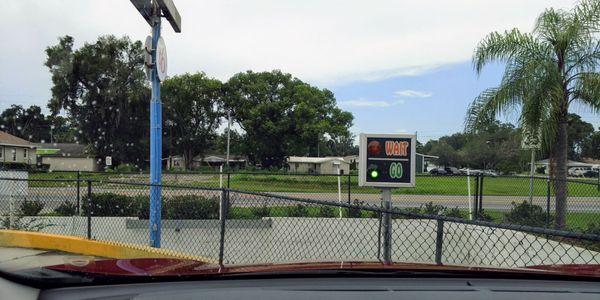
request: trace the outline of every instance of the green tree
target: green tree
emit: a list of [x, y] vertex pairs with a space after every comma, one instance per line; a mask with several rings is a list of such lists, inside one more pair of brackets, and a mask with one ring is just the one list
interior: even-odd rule
[[3, 111], [0, 115], [0, 130], [4, 131], [15, 136], [34, 142], [50, 142], [50, 125], [41, 111], [41, 107], [33, 105], [26, 109], [19, 105], [13, 105]]
[[439, 157], [437, 160], [437, 164], [443, 166], [460, 166], [461, 162], [460, 154], [451, 146], [445, 142], [441, 141], [432, 145], [430, 152], [431, 154]]
[[556, 228], [564, 228], [567, 204], [567, 190], [568, 118], [569, 108], [572, 103], [591, 108], [596, 111], [600, 110], [600, 74], [596, 72], [600, 50], [598, 31], [600, 27], [600, 1], [582, 0], [570, 11], [547, 9], [538, 17], [532, 33], [524, 33], [517, 29], [501, 33], [493, 32], [481, 41], [477, 47], [473, 59], [476, 72], [480, 73], [485, 65], [493, 61], [505, 62], [505, 71], [499, 86], [485, 90], [476, 98], [468, 109], [466, 125], [469, 130], [477, 130], [479, 125], [511, 111], [520, 110], [520, 123], [530, 128], [539, 128], [543, 134], [543, 144], [550, 152], [552, 176], [558, 180], [553, 184], [556, 197]]
[[596, 159], [600, 159], [600, 127], [599, 130], [593, 133], [585, 139], [582, 143], [582, 147], [581, 156], [584, 157]]
[[580, 116], [576, 114], [570, 113], [568, 116], [568, 126], [567, 130], [568, 136], [568, 157], [571, 159], [577, 160], [581, 159], [581, 154], [584, 141], [594, 132], [594, 128], [592, 124], [589, 123], [582, 120]]
[[162, 82], [162, 91], [165, 104], [164, 110], [166, 134], [172, 134], [173, 148], [177, 153], [182, 153], [186, 169], [191, 169], [193, 157], [197, 155], [204, 155], [212, 146], [217, 135], [216, 130], [220, 123], [220, 119], [223, 115], [222, 104], [223, 87], [219, 80], [209, 78], [203, 73], [177, 75]]
[[64, 110], [67, 114], [69, 121], [77, 130], [77, 139], [83, 143], [89, 144], [94, 154], [102, 157], [112, 155], [115, 164], [128, 163], [139, 165], [145, 164], [149, 155], [148, 150], [148, 114], [150, 94], [144, 72], [144, 54], [141, 42], [131, 42], [128, 37], [118, 38], [110, 35], [99, 37], [95, 43], [86, 43], [79, 49], [73, 49], [74, 39], [68, 35], [59, 39], [59, 43], [46, 49], [47, 58], [45, 63], [52, 76], [52, 96], [48, 105], [54, 115]]
[[249, 71], [235, 75], [226, 83], [226, 104], [232, 113], [232, 117], [239, 125], [245, 133], [246, 139], [245, 151], [251, 161], [260, 163], [262, 167], [281, 167], [286, 156], [293, 155], [317, 155], [321, 148], [325, 149], [328, 139], [339, 145], [350, 136], [348, 129], [352, 124], [353, 118], [351, 113], [343, 111], [336, 107], [336, 102], [333, 93], [327, 90], [321, 90], [279, 71], [257, 73]]

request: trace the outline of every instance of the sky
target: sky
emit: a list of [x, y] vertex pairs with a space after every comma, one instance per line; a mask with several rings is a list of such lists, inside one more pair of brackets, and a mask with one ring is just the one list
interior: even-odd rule
[[[175, 33], [167, 22], [163, 22], [163, 36], [167, 47], [170, 76], [201, 71], [224, 81], [235, 73], [248, 70], [259, 71], [282, 70], [316, 86], [334, 91], [339, 107], [354, 113], [355, 119], [351, 132], [386, 133], [417, 132], [420, 140], [424, 141], [463, 130], [466, 107], [484, 89], [498, 84], [503, 66], [491, 65], [478, 77], [473, 70], [470, 60], [477, 43], [490, 32], [515, 28], [530, 31], [537, 16], [547, 7], [571, 8], [575, 0], [460, 0], [450, 1], [428, 0], [418, 1], [284, 0], [222, 0], [218, 1], [174, 0], [182, 17], [182, 33]], [[128, 0], [43, 0], [1, 0], [0, 34], [5, 42], [0, 47], [0, 111], [12, 104], [45, 106], [50, 97], [51, 77], [44, 64], [46, 47], [57, 43], [57, 37], [69, 34], [74, 37], [76, 47], [96, 40], [99, 35], [110, 34], [142, 40], [150, 33], [149, 27]], [[600, 126], [600, 117], [576, 106], [574, 110], [596, 126]]]

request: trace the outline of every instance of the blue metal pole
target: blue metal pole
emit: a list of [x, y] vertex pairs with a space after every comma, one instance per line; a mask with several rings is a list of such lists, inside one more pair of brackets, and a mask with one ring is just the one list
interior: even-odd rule
[[162, 110], [160, 96], [160, 82], [158, 77], [157, 64], [157, 46], [160, 35], [160, 16], [155, 13], [152, 31], [152, 58], [153, 66], [151, 74], [152, 88], [152, 97], [150, 107], [150, 180], [151, 184], [150, 193], [150, 246], [160, 248], [161, 244], [161, 182], [162, 130]]

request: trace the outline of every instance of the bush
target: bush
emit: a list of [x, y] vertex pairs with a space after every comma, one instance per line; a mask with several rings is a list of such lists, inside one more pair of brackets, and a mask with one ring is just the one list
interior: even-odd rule
[[45, 206], [43, 202], [33, 200], [29, 200], [25, 199], [25, 200], [21, 202], [19, 209], [19, 214], [23, 216], [37, 216]]
[[444, 211], [444, 215], [448, 217], [463, 218], [464, 218], [467, 216], [457, 207], [453, 208], [448, 210], [449, 209], [445, 209]]
[[270, 216], [270, 208], [265, 205], [264, 205], [260, 207], [252, 207], [251, 210], [252, 215], [256, 218], [259, 219]]
[[306, 206], [301, 204], [298, 204], [289, 208], [288, 215], [290, 217], [308, 217], [308, 210]]
[[600, 235], [600, 223], [592, 222], [590, 223], [588, 223], [586, 227], [583, 231], [584, 233], [591, 234]]
[[543, 209], [539, 206], [531, 204], [526, 201], [521, 202], [523, 203], [517, 204], [514, 202], [512, 203], [512, 207], [510, 211], [504, 217], [505, 222], [523, 225], [529, 226], [544, 227], [546, 224], [546, 214]]
[[352, 206], [348, 208], [348, 217], [351, 218], [360, 218], [362, 213], [362, 211], [360, 207], [364, 204], [364, 202], [357, 199], [355, 199], [352, 204]]
[[162, 206], [167, 206], [166, 211], [165, 219], [219, 219], [219, 201], [215, 198], [208, 198], [192, 195], [185, 196], [178, 196], [173, 198]]
[[131, 164], [126, 163], [124, 164], [120, 164], [115, 168], [115, 172], [120, 173], [132, 173], [140, 171], [138, 170], [140, 169]]
[[[140, 207], [138, 203], [135, 202], [135, 197], [131, 197], [123, 195], [119, 195], [112, 193], [104, 193], [100, 194], [93, 194], [91, 204], [91, 216], [117, 216], [121, 217], [126, 216], [138, 216]], [[84, 216], [88, 214], [88, 199], [86, 195], [83, 200], [82, 208]]]
[[330, 206], [322, 205], [320, 206], [319, 207], [319, 217], [330, 218], [336, 217], [336, 212], [334, 208]]
[[476, 215], [476, 219], [478, 220], [491, 222], [494, 221], [493, 217], [484, 210], [482, 208], [481, 211], [477, 214]]
[[441, 205], [434, 205], [433, 202], [429, 202], [423, 206], [422, 204], [420, 208], [420, 213], [424, 214], [433, 215], [440, 215], [445, 213], [446, 207], [445, 207]]
[[76, 204], [65, 200], [64, 202], [60, 204], [57, 208], [54, 209], [55, 214], [59, 216], [72, 216], [76, 214], [77, 208]]

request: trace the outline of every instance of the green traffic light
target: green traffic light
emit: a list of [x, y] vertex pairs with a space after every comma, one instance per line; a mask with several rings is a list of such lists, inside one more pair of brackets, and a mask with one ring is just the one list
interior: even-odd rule
[[374, 179], [378, 178], [379, 174], [380, 173], [376, 170], [372, 170], [370, 173], [370, 177]]

